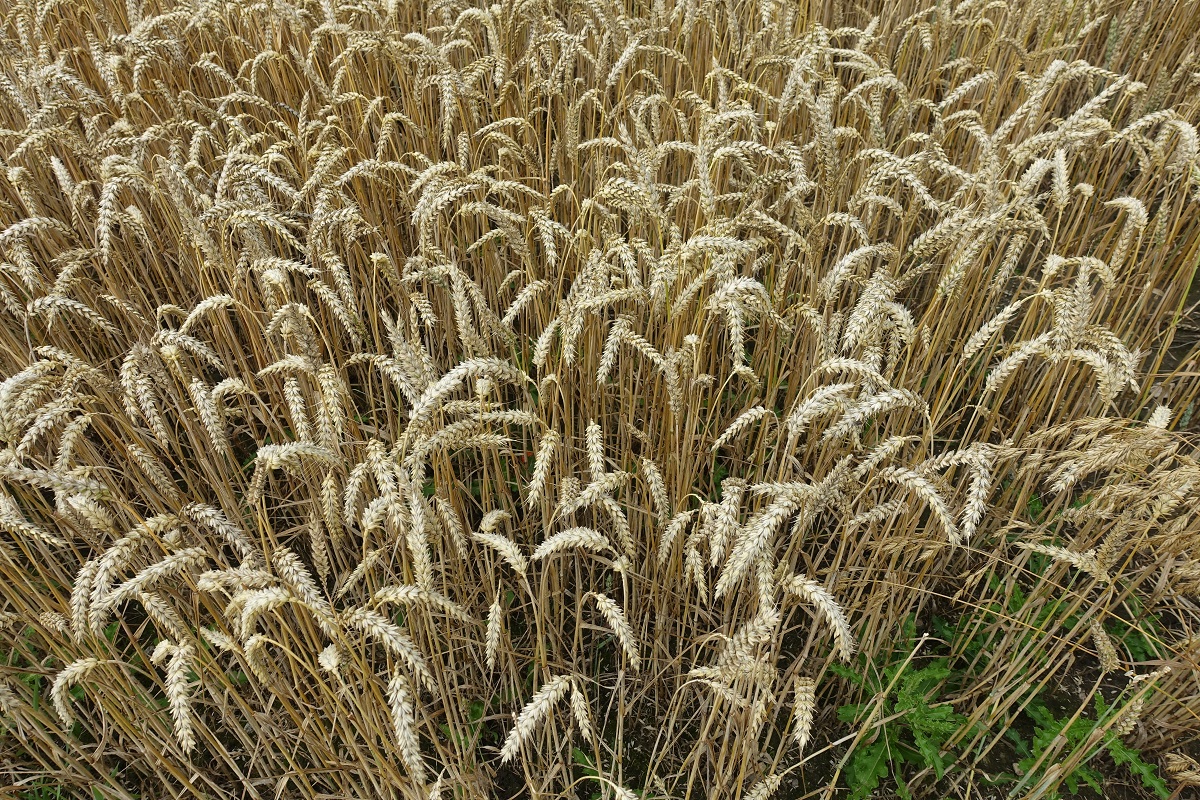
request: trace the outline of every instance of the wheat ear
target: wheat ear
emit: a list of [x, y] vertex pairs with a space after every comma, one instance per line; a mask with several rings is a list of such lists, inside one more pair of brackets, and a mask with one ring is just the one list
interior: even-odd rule
[[816, 682], [810, 677], [801, 677], [797, 679], [795, 694], [795, 702], [793, 714], [792, 735], [793, 740], [802, 754], [810, 739], [814, 716]]
[[606, 536], [591, 528], [583, 527], [575, 527], [560, 532], [543, 541], [536, 549], [532, 556], [532, 560], [537, 561], [556, 553], [578, 548], [589, 550], [599, 553], [612, 550], [611, 544]]
[[68, 701], [69, 690], [92, 670], [104, 662], [95, 658], [87, 657], [76, 661], [70, 664], [56, 676], [51, 689], [51, 696], [56, 710], [60, 718], [68, 730], [73, 726], [74, 720]]
[[830, 592], [815, 581], [802, 574], [792, 576], [790, 580], [784, 583], [784, 590], [813, 605], [831, 628], [839, 654], [843, 661], [850, 661], [857, 647], [848, 621], [843, 611]]
[[390, 679], [388, 686], [388, 697], [397, 744], [403, 761], [411, 777], [420, 784], [424, 783], [425, 773], [424, 764], [421, 757], [419, 742], [416, 726], [413, 690], [410, 682], [404, 674], [397, 670]]
[[515, 757], [524, 743], [530, 739], [538, 726], [554, 706], [572, 686], [572, 680], [565, 674], [553, 678], [542, 686], [524, 707], [517, 718], [516, 723], [506, 740], [501, 750], [501, 763], [507, 763]]
[[593, 593], [592, 596], [598, 609], [614, 632], [630, 663], [631, 669], [635, 672], [639, 671], [641, 666], [641, 659], [636, 639], [633, 631], [620, 607], [609, 597], [601, 593]]

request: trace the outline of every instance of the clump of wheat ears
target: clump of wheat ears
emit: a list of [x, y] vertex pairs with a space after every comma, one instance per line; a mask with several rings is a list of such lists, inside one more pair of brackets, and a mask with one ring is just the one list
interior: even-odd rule
[[[1078, 631], [1008, 618], [974, 628], [993, 645], [985, 698], [969, 690], [954, 699], [976, 742], [1021, 701], [1026, 684], [1063, 675], [1081, 653], [1135, 676], [1114, 731], [1157, 749], [1196, 727], [1200, 576], [1199, 465], [1185, 435], [1200, 387], [1186, 331], [1188, 292], [1200, 258], [1200, 19], [1194, 3], [793, 3], [646, 2], [140, 2], [19, 0], [5, 6], [0, 37], [0, 625], [4, 771], [14, 783], [51, 771], [60, 786], [114, 796], [575, 797], [581, 751], [606, 797], [770, 797], [840, 733], [830, 712], [853, 692], [827, 668], [886, 652], [907, 615], [963, 614], [1022, 595], [1083, 613]], [[1135, 607], [1176, 620], [1146, 666], [1105, 630]]]

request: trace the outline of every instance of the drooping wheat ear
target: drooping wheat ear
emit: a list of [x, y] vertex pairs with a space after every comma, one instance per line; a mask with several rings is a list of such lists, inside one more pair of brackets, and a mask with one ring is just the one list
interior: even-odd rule
[[462, 362], [426, 389], [413, 407], [410, 413], [409, 431], [426, 424], [443, 399], [461, 387], [465, 380], [483, 375], [497, 382], [512, 383], [520, 383], [528, 378], [526, 374], [507, 362], [497, 358], [475, 358]]
[[596, 741], [595, 733], [592, 724], [588, 699], [580, 683], [572, 680], [571, 711], [580, 734], [589, 744], [595, 745]]
[[714, 588], [714, 597], [720, 598], [737, 584], [757, 562], [760, 554], [766, 550], [772, 538], [783, 524], [801, 505], [797, 498], [784, 496], [777, 499], [748, 521], [732, 550]]
[[458, 514], [449, 500], [436, 495], [432, 499], [434, 509], [443, 526], [449, 535], [452, 544], [459, 557], [465, 561], [468, 557], [467, 538], [461, 521]]
[[340, 669], [342, 661], [342, 656], [341, 651], [336, 644], [331, 644], [322, 650], [318, 657], [318, 663], [324, 670], [334, 675], [340, 675]]
[[848, 530], [863, 526], [875, 524], [907, 509], [907, 503], [903, 499], [897, 498], [886, 502], [857, 514], [845, 523]]
[[578, 477], [571, 475], [565, 475], [559, 480], [557, 489], [558, 497], [558, 507], [556, 511], [556, 517], [571, 512], [566, 509], [579, 508], [578, 499], [581, 493], [581, 483]]
[[329, 555], [325, 536], [320, 519], [313, 517], [307, 524], [308, 539], [314, 568], [321, 583], [326, 585], [330, 572]]
[[[322, 480], [320, 498], [320, 513], [321, 519], [332, 542], [336, 546], [341, 543], [343, 536], [342, 527], [343, 523], [339, 499], [341, 495], [337, 473], [333, 470], [328, 470]], [[323, 581], [325, 576], [321, 576]]]
[[629, 661], [631, 669], [635, 672], [640, 671], [641, 659], [636, 637], [623, 612], [616, 602], [604, 594], [593, 592], [592, 596], [598, 609], [608, 623], [609, 627], [613, 630]]
[[418, 585], [401, 585], [385, 587], [375, 592], [372, 599], [375, 604], [392, 603], [397, 603], [408, 606], [413, 605], [422, 605], [439, 608], [449, 616], [463, 622], [471, 622], [471, 617], [463, 607], [449, 598], [431, 589]]
[[38, 614], [38, 622], [49, 630], [62, 634], [70, 633], [71, 627], [69, 619], [65, 616], [59, 613], [51, 611], [44, 611]]
[[309, 442], [313, 440], [306, 400], [298, 378], [293, 375], [286, 378], [284, 384], [284, 394], [290, 420], [298, 440]]
[[876, 392], [892, 388], [887, 379], [881, 374], [876, 366], [863, 360], [844, 357], [834, 357], [822, 361], [818, 368], [819, 372], [833, 375], [847, 373], [856, 377], [861, 381], [862, 385], [870, 391]]
[[1125, 222], [1113, 251], [1107, 260], [1115, 269], [1121, 267], [1132, 250], [1135, 239], [1144, 231], [1149, 219], [1148, 213], [1142, 201], [1132, 196], [1124, 196], [1106, 202], [1104, 206], [1121, 209], [1126, 212]]
[[195, 747], [194, 725], [190, 704], [190, 684], [187, 672], [192, 669], [195, 653], [194, 647], [186, 642], [177, 644], [165, 639], [160, 641], [151, 658], [152, 662], [159, 663], [169, 655], [166, 678], [166, 691], [175, 734], [180, 745], [185, 753], [190, 753]]
[[219, 651], [225, 653], [238, 653], [240, 649], [235, 640], [221, 631], [214, 628], [206, 627], [200, 627], [198, 633], [207, 641], [215, 647]]
[[235, 304], [235, 300], [227, 294], [217, 294], [204, 299], [195, 306], [178, 329], [180, 333], [187, 334], [190, 328], [194, 325], [204, 316], [214, 310], [231, 308]]
[[782, 780], [782, 776], [777, 774], [772, 774], [755, 784], [745, 796], [745, 800], [768, 800], [778, 789]]
[[560, 532], [543, 541], [536, 549], [532, 556], [532, 560], [537, 561], [545, 558], [553, 554], [577, 548], [581, 548], [598, 553], [612, 550], [611, 544], [607, 536], [591, 528], [583, 527], [575, 527]]
[[703, 540], [702, 532], [698, 530], [693, 530], [684, 543], [684, 574], [685, 580], [695, 586], [702, 604], [708, 604], [708, 584], [704, 560], [699, 550], [699, 542]]
[[970, 337], [964, 346], [962, 356], [964, 361], [968, 361], [989, 341], [1001, 331], [1015, 315], [1022, 305], [1038, 295], [1034, 294], [1024, 298], [1007, 306], [981, 327]]
[[240, 635], [245, 636], [254, 629], [258, 620], [263, 614], [277, 609], [289, 603], [302, 602], [291, 590], [281, 586], [262, 589], [245, 590], [237, 593], [226, 608], [226, 614]]
[[994, 480], [995, 452], [991, 447], [984, 446], [973, 449], [968, 458], [968, 465], [971, 471], [971, 478], [967, 498], [962, 517], [960, 536], [964, 542], [969, 541], [985, 515]]
[[609, 375], [616, 364], [617, 357], [629, 323], [627, 318], [622, 317], [615, 322], [610, 330], [603, 347], [599, 366], [596, 376], [596, 383], [602, 385], [606, 383]]
[[1166, 430], [1170, 425], [1172, 411], [1169, 405], [1163, 404], [1159, 404], [1154, 410], [1148, 419], [1146, 423], [1148, 427]]
[[612, 494], [626, 485], [631, 476], [628, 472], [618, 471], [605, 474], [598, 480], [594, 480], [581, 491], [573, 492], [568, 496], [562, 496], [556, 516], [570, 514], [581, 508], [593, 505], [604, 505], [605, 498], [610, 499]]
[[549, 282], [545, 280], [536, 280], [520, 290], [500, 321], [503, 325], [510, 328], [516, 317], [536, 296], [549, 288]]
[[834, 637], [836, 647], [842, 660], [848, 662], [853, 656], [856, 649], [856, 643], [850, 626], [844, 612], [831, 593], [815, 581], [802, 574], [797, 574], [783, 584], [785, 590], [802, 600], [811, 603], [830, 627]]
[[924, 413], [929, 413], [926, 404], [920, 396], [906, 389], [892, 389], [870, 395], [853, 403], [836, 423], [828, 428], [822, 437], [822, 443], [858, 432], [869, 418], [896, 408], [909, 408]]
[[718, 670], [727, 670], [731, 667], [756, 661], [756, 649], [772, 640], [780, 621], [779, 609], [773, 605], [764, 605], [750, 621], [740, 627], [730, 639], [715, 663]]
[[67, 542], [59, 537], [26, 520], [18, 505], [12, 498], [5, 495], [0, 495], [0, 529], [15, 535], [39, 540], [53, 546], [60, 547], [67, 547]]
[[479, 528], [481, 533], [493, 533], [498, 527], [511, 518], [511, 514], [505, 510], [495, 509], [487, 512], [481, 520]]
[[535, 344], [533, 358], [533, 362], [539, 369], [543, 369], [550, 354], [554, 339], [555, 334], [558, 333], [561, 322], [561, 317], [554, 317], [547, 325], [539, 336]]
[[1073, 551], [1063, 547], [1038, 543], [1016, 542], [1019, 548], [1046, 555], [1056, 560], [1065, 562], [1090, 575], [1101, 585], [1109, 583], [1111, 578], [1097, 558], [1094, 550], [1079, 552]]
[[663, 565], [669, 557], [674, 540], [684, 531], [692, 519], [697, 513], [696, 509], [677, 512], [667, 526], [660, 540], [657, 556], [658, 564]]
[[530, 739], [538, 726], [572, 686], [572, 679], [566, 675], [559, 675], [544, 684], [524, 707], [517, 718], [516, 723], [506, 740], [501, 750], [501, 762], [506, 763], [512, 760], [518, 753], [522, 745]]
[[1110, 729], [1112, 733], [1118, 737], [1123, 737], [1131, 733], [1138, 723], [1147, 697], [1153, 689], [1153, 683], [1159, 678], [1171, 671], [1171, 667], [1165, 666], [1146, 674], [1131, 675], [1130, 685], [1135, 686], [1140, 683], [1145, 683], [1142, 687], [1135, 689], [1136, 695], [1118, 714], [1116, 720]]
[[774, 693], [764, 688], [756, 688], [753, 692], [753, 698], [750, 715], [746, 723], [746, 735], [757, 739], [772, 707], [776, 701]]
[[984, 387], [984, 393], [989, 394], [998, 390], [1004, 383], [1018, 368], [1035, 355], [1048, 353], [1053, 336], [1052, 332], [1047, 332], [1017, 345], [1002, 359], [995, 364], [987, 376]]
[[709, 533], [710, 565], [715, 568], [721, 562], [730, 543], [736, 540], [741, 530], [739, 519], [739, 513], [746, 488], [746, 481], [735, 478], [726, 478], [721, 484], [721, 503], [715, 507], [710, 504], [706, 504], [710, 511], [707, 529]]
[[401, 757], [411, 777], [420, 784], [424, 783], [425, 773], [416, 726], [414, 699], [412, 687], [407, 677], [397, 669], [393, 674], [388, 685], [388, 697], [397, 742]]
[[532, 510], [541, 499], [546, 486], [550, 471], [560, 440], [559, 434], [551, 428], [542, 437], [536, 457], [533, 475], [527, 487], [526, 506]]
[[1186, 754], [1178, 753], [1167, 753], [1164, 757], [1164, 765], [1168, 773], [1176, 783], [1185, 786], [1200, 786], [1200, 763]]
[[287, 444], [273, 445], [264, 445], [258, 449], [255, 459], [255, 467], [247, 497], [248, 502], [252, 504], [257, 503], [261, 497], [267, 476], [272, 470], [281, 469], [290, 474], [304, 477], [303, 468], [306, 461], [315, 461], [321, 464], [330, 465], [337, 463], [338, 459], [329, 449], [307, 442], [292, 442]]
[[839, 383], [821, 387], [806, 399], [797, 403], [786, 420], [786, 424], [792, 436], [800, 436], [813, 421], [844, 406], [844, 397], [859, 386], [853, 383]]
[[478, 541], [494, 549], [503, 559], [520, 577], [524, 578], [528, 569], [528, 562], [525, 556], [520, 550], [517, 544], [500, 534], [483, 532], [473, 532], [472, 537]]
[[954, 519], [945, 501], [931, 482], [919, 473], [904, 467], [889, 467], [877, 473], [880, 479], [900, 485], [919, 497], [930, 509], [941, 525], [949, 542], [956, 545], [961, 543], [961, 537]]
[[[432, 512], [418, 484], [414, 483], [410, 486], [408, 507], [411, 523], [404, 532], [406, 545], [412, 558], [414, 577], [417, 584], [425, 588], [431, 588], [433, 583], [433, 567], [428, 534]], [[489, 520], [485, 517], [484, 524]]]
[[739, 415], [725, 430], [712, 445], [711, 449], [714, 453], [727, 443], [731, 442], [747, 430], [756, 422], [762, 419], [774, 416], [774, 412], [770, 409], [760, 405], [752, 408]]
[[271, 665], [268, 658], [267, 646], [273, 642], [262, 634], [255, 634], [245, 640], [242, 650], [247, 664], [256, 678], [265, 685], [270, 685], [274, 679], [269, 668]]
[[910, 436], [891, 436], [876, 444], [870, 451], [869, 455], [858, 464], [852, 473], [855, 480], [863, 480], [869, 475], [881, 464], [897, 455], [908, 444], [919, 442], [921, 437], [912, 435]]
[[1117, 652], [1111, 640], [1098, 619], [1093, 618], [1090, 623], [1089, 630], [1095, 645], [1103, 674], [1119, 670], [1120, 664]]
[[485, 656], [487, 665], [490, 670], [496, 669], [497, 660], [502, 640], [504, 611], [500, 595], [498, 594], [489, 609], [486, 638]]
[[412, 639], [403, 630], [374, 610], [360, 607], [352, 610], [343, 617], [345, 624], [359, 629], [372, 638], [381, 643], [392, 653], [399, 656], [426, 687], [432, 690], [436, 683], [426, 664], [426, 660]]
[[140, 591], [135, 595], [149, 617], [160, 630], [165, 630], [172, 636], [179, 639], [187, 635], [188, 626], [176, 611], [172, 605], [156, 593]]
[[796, 684], [792, 726], [792, 738], [802, 754], [810, 738], [814, 716], [816, 683], [811, 677], [799, 677]]
[[0, 717], [5, 717], [14, 722], [19, 709], [19, 698], [8, 680], [2, 680], [0, 683]]
[[51, 693], [54, 706], [65, 727], [69, 730], [74, 725], [74, 720], [68, 701], [69, 690], [90, 672], [104, 662], [92, 657], [87, 657], [73, 662], [63, 669], [56, 677], [52, 686]]
[[590, 421], [586, 429], [585, 441], [590, 473], [593, 481], [600, 481], [606, 473], [603, 443], [603, 431], [598, 423]]
[[333, 615], [332, 608], [321, 590], [313, 579], [307, 567], [294, 552], [285, 547], [278, 547], [272, 555], [272, 560], [281, 579], [298, 595], [317, 618], [326, 621], [331, 620]]
[[623, 508], [612, 496], [606, 494], [600, 498], [599, 503], [609, 514], [617, 540], [627, 558], [631, 559], [635, 557], [637, 550], [637, 545], [633, 537], [632, 532]]
[[659, 524], [665, 523], [670, 514], [670, 506], [665, 483], [661, 472], [655, 462], [647, 457], [642, 457], [642, 463], [643, 473], [650, 491], [651, 497], [654, 503]]
[[384, 548], [377, 548], [367, 553], [359, 564], [347, 575], [343, 579], [335, 594], [335, 599], [342, 599], [363, 577], [369, 571], [384, 557]]
[[129, 452], [138, 466], [146, 475], [154, 486], [159, 491], [169, 500], [178, 501], [180, 497], [178, 489], [159, 460], [152, 454], [135, 443], [130, 442], [127, 446]]
[[197, 415], [213, 447], [219, 450], [224, 450], [229, 446], [220, 412], [207, 387], [203, 381], [196, 379], [189, 386], [189, 392]]
[[217, 533], [240, 555], [247, 566], [258, 561], [257, 549], [246, 533], [230, 522], [226, 515], [215, 507], [199, 503], [191, 503], [183, 508], [180, 514], [197, 524], [203, 525]]

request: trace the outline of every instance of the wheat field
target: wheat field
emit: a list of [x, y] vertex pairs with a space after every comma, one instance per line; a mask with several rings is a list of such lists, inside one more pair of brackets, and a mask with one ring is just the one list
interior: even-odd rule
[[[1193, 418], [1200, 392], [1196, 272], [1200, 264], [1200, 8], [1193, 0], [864, 0], [618, 0], [387, 0], [0, 0], [0, 796], [19, 798], [834, 798], [846, 793], [850, 754], [893, 723], [879, 697], [844, 676], [890, 661], [905, 625], [922, 634], [901, 667], [940, 649], [970, 680], [946, 688], [939, 701], [958, 721], [943, 742], [953, 769], [908, 768], [904, 784], [917, 798], [1050, 797], [1090, 754], [1056, 739], [1007, 788], [987, 788], [991, 774], [1012, 768], [1005, 737], [1036, 688], [1118, 708], [1094, 733], [1136, 746], [1178, 796], [1200, 781], [1200, 471]], [[871, 709], [848, 721], [836, 710], [854, 702]]]

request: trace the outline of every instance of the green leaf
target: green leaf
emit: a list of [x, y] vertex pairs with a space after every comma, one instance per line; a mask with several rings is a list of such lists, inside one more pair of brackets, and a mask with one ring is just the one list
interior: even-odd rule
[[837, 716], [840, 721], [848, 723], [852, 723], [859, 719], [859, 716], [870, 704], [848, 704], [842, 706], [837, 709]]
[[945, 768], [940, 750], [941, 744], [945, 739], [941, 737], [935, 737], [915, 726], [913, 730], [913, 736], [919, 751], [926, 764], [933, 767], [939, 780], [944, 776]]
[[880, 780], [888, 775], [888, 753], [886, 740], [882, 738], [867, 747], [856, 750], [847, 770], [847, 783], [852, 792], [850, 800], [864, 800], [879, 786]]
[[586, 753], [577, 746], [572, 749], [572, 762], [580, 766], [583, 774], [589, 777], [598, 777], [599, 774], [592, 761]]
[[1142, 760], [1140, 752], [1129, 747], [1116, 736], [1110, 733], [1106, 738], [1106, 746], [1110, 754], [1118, 765], [1124, 764], [1129, 766], [1131, 772], [1139, 777], [1145, 787], [1154, 791], [1157, 796], [1166, 800], [1171, 797], [1171, 793], [1164, 781], [1157, 774], [1156, 767]]
[[1027, 503], [1027, 509], [1031, 518], [1036, 522], [1039, 521], [1044, 510], [1044, 504], [1039, 495], [1031, 495]]
[[1086, 783], [1097, 792], [1101, 792], [1100, 775], [1094, 770], [1086, 765], [1080, 764], [1070, 773], [1064, 776], [1064, 780], [1071, 794], [1078, 794], [1079, 788], [1081, 781]]
[[848, 668], [842, 665], [834, 663], [828, 667], [835, 674], [860, 686], [864, 686], [865, 680], [863, 675]]

